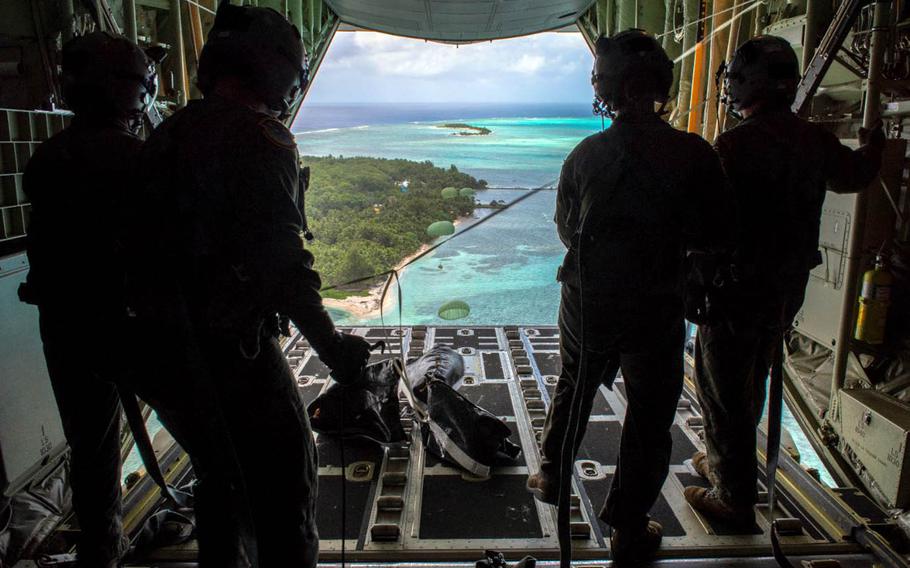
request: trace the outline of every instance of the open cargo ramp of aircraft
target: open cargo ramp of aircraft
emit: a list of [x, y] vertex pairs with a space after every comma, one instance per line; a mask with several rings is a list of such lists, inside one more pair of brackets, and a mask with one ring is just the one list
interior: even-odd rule
[[[384, 447], [374, 442], [347, 440], [343, 457], [338, 439], [318, 434], [320, 492], [317, 510], [323, 562], [339, 562], [343, 537], [346, 561], [373, 563], [469, 562], [481, 558], [486, 549], [498, 550], [514, 561], [527, 553], [550, 561], [558, 557], [554, 507], [537, 502], [525, 488], [526, 475], [539, 467], [538, 441], [559, 370], [558, 331], [555, 327], [421, 327], [349, 329], [371, 341], [386, 340], [393, 355], [402, 350], [410, 359], [439, 344], [453, 347], [465, 360], [465, 380], [458, 392], [505, 421], [512, 431], [511, 440], [523, 448], [518, 459], [497, 462], [489, 478], [479, 479], [427, 453], [418, 430], [411, 430], [411, 418], [402, 416], [410, 440], [402, 444]], [[672, 431], [673, 447], [669, 476], [651, 513], [665, 527], [660, 559], [676, 559], [673, 565], [778, 566], [769, 556], [770, 516], [766, 506], [758, 505], [755, 526], [744, 532], [698, 515], [685, 501], [681, 492], [686, 485], [707, 485], [686, 461], [700, 448], [701, 418], [697, 401], [688, 387], [679, 401]], [[797, 519], [789, 532], [781, 532], [781, 544], [794, 561], [837, 561], [839, 566], [873, 566], [874, 558], [851, 535], [872, 526], [881, 531], [895, 531], [885, 512], [859, 491], [851, 488], [827, 489], [791, 457], [785, 455], [778, 479], [780, 495], [774, 517]], [[612, 391], [601, 387], [574, 469], [571, 523], [576, 560], [603, 561], [609, 556], [609, 527], [597, 519], [615, 467], [627, 398], [621, 376]], [[309, 405], [331, 382], [328, 371], [301, 335], [286, 342], [285, 350], [303, 400]], [[127, 495], [127, 502], [138, 505], [127, 522], [134, 529], [152, 509], [140, 506], [158, 489], [145, 478]], [[147, 560], [163, 564], [193, 561], [197, 551], [192, 543], [154, 550]], [[186, 461], [175, 447], [162, 454], [174, 480], [186, 475]], [[342, 483], [347, 507], [342, 530]], [[275, 487], [275, 499], [281, 499], [281, 487]]]

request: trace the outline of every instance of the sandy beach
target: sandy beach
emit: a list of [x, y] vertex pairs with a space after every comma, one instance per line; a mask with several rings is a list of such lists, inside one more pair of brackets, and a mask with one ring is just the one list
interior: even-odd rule
[[[380, 313], [379, 307], [385, 280], [379, 284], [372, 286], [369, 290], [367, 295], [353, 295], [342, 300], [329, 298], [324, 298], [323, 303], [326, 307], [345, 311], [358, 319], [366, 319], [372, 317], [379, 317]], [[400, 273], [401, 269], [418, 256], [424, 253], [432, 245], [424, 244], [417, 251], [401, 260], [394, 268]], [[383, 313], [393, 305], [397, 295], [395, 282], [393, 281], [386, 296], [382, 309]], [[452, 223], [457, 228], [465, 222], [474, 218], [472, 217], [459, 217]]]
[[[380, 316], [379, 306], [385, 281], [371, 287], [366, 295], [353, 295], [342, 300], [329, 298], [324, 298], [323, 303], [326, 307], [343, 310], [358, 319]], [[401, 260], [394, 269], [399, 271], [412, 260], [427, 250], [431, 245], [425, 244], [416, 252]], [[384, 302], [383, 311], [387, 310], [393, 303], [396, 296], [395, 284], [393, 280]]]

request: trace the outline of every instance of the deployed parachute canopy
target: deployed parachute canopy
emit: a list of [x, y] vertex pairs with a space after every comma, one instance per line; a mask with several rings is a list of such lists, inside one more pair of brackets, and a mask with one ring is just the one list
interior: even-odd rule
[[437, 237], [454, 234], [455, 230], [454, 224], [449, 221], [438, 221], [429, 225], [426, 230], [427, 234], [432, 237]]
[[459, 192], [455, 187], [447, 187], [441, 190], [441, 194], [444, 199], [452, 199], [458, 196]]
[[463, 187], [458, 192], [461, 197], [473, 197], [475, 193], [473, 189], [468, 187]]
[[470, 312], [470, 307], [466, 302], [459, 300], [453, 300], [445, 303], [438, 309], [438, 316], [445, 320], [454, 320], [463, 318], [468, 316]]

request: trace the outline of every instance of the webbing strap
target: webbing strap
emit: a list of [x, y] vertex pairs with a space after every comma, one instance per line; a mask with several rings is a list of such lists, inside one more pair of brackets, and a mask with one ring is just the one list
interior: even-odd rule
[[782, 424], [783, 374], [783, 342], [782, 338], [777, 342], [771, 367], [768, 409], [769, 414], [766, 459], [766, 465], [768, 496], [768, 507], [770, 518], [774, 519], [776, 496], [776, 479], [778, 467]]
[[782, 549], [779, 539], [777, 521], [772, 521], [770, 534], [773, 556], [776, 561], [781, 568], [794, 568], [793, 564], [788, 560]]
[[120, 385], [118, 389], [120, 394], [121, 402], [138, 451], [148, 474], [160, 489], [163, 496], [171, 501], [179, 508], [193, 508], [193, 496], [187, 492], [181, 491], [168, 484], [161, 470], [145, 425], [145, 421], [134, 393]]

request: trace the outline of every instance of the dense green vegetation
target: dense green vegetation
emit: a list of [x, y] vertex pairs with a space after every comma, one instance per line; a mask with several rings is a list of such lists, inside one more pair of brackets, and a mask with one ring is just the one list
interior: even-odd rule
[[442, 128], [455, 129], [461, 131], [453, 133], [453, 135], [469, 136], [476, 135], [489, 135], [493, 131], [485, 127], [479, 127], [463, 123], [446, 123], [437, 127]]
[[[324, 285], [334, 285], [388, 270], [434, 238], [427, 235], [427, 227], [435, 221], [450, 220], [473, 213], [474, 199], [471, 195], [445, 199], [440, 191], [447, 187], [485, 188], [486, 182], [461, 172], [453, 165], [447, 169], [436, 167], [430, 162], [371, 158], [315, 157], [305, 156], [300, 161], [311, 168], [310, 188], [305, 198], [309, 225], [316, 237], [308, 246], [316, 257], [316, 267], [321, 273]], [[370, 285], [366, 282], [346, 289], [361, 290]]]

